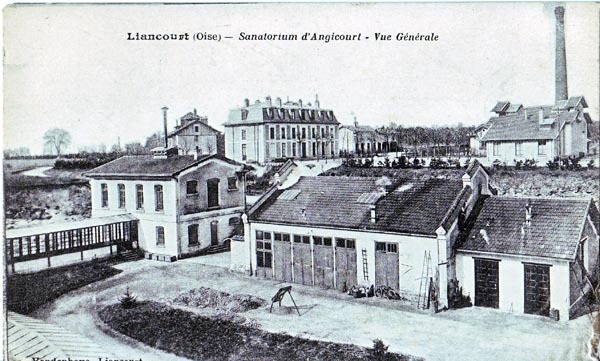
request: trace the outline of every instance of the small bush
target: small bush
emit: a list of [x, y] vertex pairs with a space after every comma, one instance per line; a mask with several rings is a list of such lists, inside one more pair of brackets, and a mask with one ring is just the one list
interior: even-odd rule
[[136, 307], [137, 303], [136, 296], [131, 293], [130, 294], [129, 287], [127, 287], [126, 290], [125, 294], [121, 297], [120, 296], [119, 301], [122, 307], [126, 309], [130, 309]]
[[382, 340], [378, 339], [374, 339], [373, 342], [372, 355], [373, 353], [373, 359], [377, 361], [383, 361], [387, 359], [388, 350], [389, 346], [385, 345]]

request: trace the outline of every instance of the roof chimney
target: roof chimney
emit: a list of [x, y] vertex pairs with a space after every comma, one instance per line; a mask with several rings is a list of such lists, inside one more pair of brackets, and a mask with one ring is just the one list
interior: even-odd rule
[[565, 8], [562, 6], [557, 6], [554, 10], [556, 18], [556, 33], [555, 56], [555, 101], [558, 102], [561, 100], [568, 100], [567, 70], [566, 59], [565, 32], [564, 29], [564, 18]]
[[266, 103], [268, 107], [271, 107], [272, 103], [271, 102], [271, 98], [272, 97], [268, 96], [266, 98]]
[[526, 224], [529, 225], [530, 225], [532, 216], [532, 208], [528, 201], [525, 207], [525, 216]]
[[371, 205], [370, 208], [370, 219], [371, 223], [376, 223], [376, 209], [375, 205]]
[[303, 104], [302, 99], [299, 99], [298, 103], [300, 108], [302, 108]]
[[275, 102], [275, 106], [280, 108], [282, 105], [282, 99], [279, 97], [277, 97]]
[[249, 99], [247, 98], [245, 99], [244, 100], [244, 107], [248, 107], [249, 105]]
[[167, 113], [168, 107], [165, 106], [161, 109], [163, 110], [163, 114], [164, 132], [164, 142], [165, 149], [168, 148], [168, 136], [167, 131], [168, 133], [167, 124]]
[[318, 98], [318, 94], [316, 94], [315, 99], [316, 97], [315, 102], [315, 106], [316, 108], [320, 108], [320, 102]]
[[480, 233], [483, 239], [486, 243], [487, 244], [489, 245], [489, 237], [486, 230], [481, 228]]

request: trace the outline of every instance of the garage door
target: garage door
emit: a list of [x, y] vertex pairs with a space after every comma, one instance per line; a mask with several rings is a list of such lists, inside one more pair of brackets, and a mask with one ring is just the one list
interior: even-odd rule
[[316, 236], [313, 237], [314, 243], [315, 280], [315, 285], [325, 288], [334, 288], [334, 269], [332, 239], [327, 237], [326, 238]]
[[549, 266], [536, 264], [524, 264], [524, 275], [525, 279], [524, 286], [524, 313], [533, 314], [548, 316], [550, 308], [550, 289]]
[[274, 264], [274, 271], [276, 279], [288, 282], [292, 282], [292, 273], [291, 252], [291, 248], [290, 235], [288, 234], [274, 233], [273, 236], [274, 240], [273, 244]]
[[399, 260], [398, 247], [397, 243], [376, 242], [375, 245], [376, 250], [375, 253], [375, 282], [376, 286], [384, 285], [390, 287], [395, 290], [399, 290]]
[[296, 283], [300, 283], [306, 285], [313, 285], [312, 270], [312, 262], [310, 242], [310, 236], [293, 235], [293, 259], [294, 281]]
[[499, 261], [495, 260], [481, 259], [475, 259], [475, 306], [498, 308], [499, 306], [499, 274], [498, 269]]
[[357, 274], [355, 241], [351, 239], [347, 239], [335, 238], [336, 245], [335, 254], [336, 266], [336, 288], [339, 290], [343, 290], [345, 286], [348, 289], [357, 284]]

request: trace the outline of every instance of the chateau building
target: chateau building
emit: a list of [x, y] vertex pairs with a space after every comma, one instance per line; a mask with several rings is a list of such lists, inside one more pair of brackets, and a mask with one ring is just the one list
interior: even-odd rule
[[266, 97], [265, 101], [257, 100], [254, 104], [250, 104], [249, 100], [245, 99], [243, 107], [231, 109], [228, 120], [225, 124], [225, 155], [235, 161], [264, 163], [283, 158], [304, 159], [311, 159], [337, 156], [339, 151], [338, 138], [338, 130], [339, 124], [332, 110], [321, 108], [318, 96], [313, 106], [311, 103], [303, 104], [302, 100], [295, 102], [288, 101], [284, 103], [278, 98], [272, 101], [271, 97]]

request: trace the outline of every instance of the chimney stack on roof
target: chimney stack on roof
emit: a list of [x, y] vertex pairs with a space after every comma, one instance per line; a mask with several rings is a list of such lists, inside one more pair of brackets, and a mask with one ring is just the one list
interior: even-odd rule
[[300, 108], [302, 108], [303, 103], [302, 100], [303, 99], [299, 99], [298, 103]]
[[279, 97], [277, 97], [275, 102], [275, 106], [280, 108], [282, 105], [282, 99]]
[[370, 219], [371, 223], [376, 223], [376, 207], [375, 205], [371, 205], [370, 208]]
[[249, 99], [247, 98], [245, 99], [244, 100], [244, 107], [247, 107], [251, 104], [249, 104]]
[[567, 72], [566, 57], [565, 33], [564, 26], [564, 18], [565, 8], [562, 6], [557, 6], [554, 10], [556, 18], [556, 33], [555, 56], [555, 100], [557, 103], [562, 100], [567, 100], [568, 98]]
[[315, 108], [318, 108], [316, 109], [320, 108], [320, 102], [318, 98], [318, 94], [316, 94], [315, 99]]
[[268, 107], [271, 107], [272, 105], [271, 97], [269, 96], [267, 96], [266, 99], [266, 103]]

